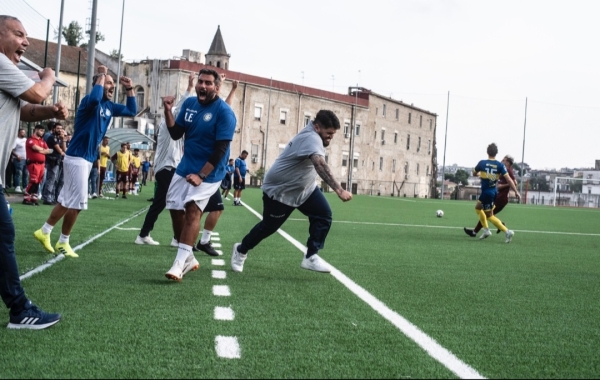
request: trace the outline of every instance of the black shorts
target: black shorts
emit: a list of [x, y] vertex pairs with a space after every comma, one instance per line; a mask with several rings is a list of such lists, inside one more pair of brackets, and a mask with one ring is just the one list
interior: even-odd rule
[[218, 211], [223, 211], [224, 207], [220, 191], [217, 188], [217, 191], [210, 197], [208, 202], [203, 212], [204, 213]]
[[117, 171], [117, 183], [124, 183], [129, 182], [129, 172], [125, 171], [126, 172]]
[[239, 182], [239, 177], [234, 177], [234, 189], [237, 190], [244, 190], [245, 188], [245, 177], [244, 179], [243, 177], [241, 182]]

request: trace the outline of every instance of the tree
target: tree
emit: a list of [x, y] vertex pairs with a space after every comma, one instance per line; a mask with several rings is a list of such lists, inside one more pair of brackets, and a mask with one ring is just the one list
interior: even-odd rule
[[514, 172], [517, 173], [518, 176], [522, 176], [523, 174], [521, 169], [518, 163], [513, 163], [512, 167]]
[[[119, 59], [119, 53], [116, 49], [112, 49], [109, 54], [111, 58], [115, 59]], [[120, 58], [122, 61], [124, 57], [123, 54], [120, 54]]]
[[[83, 32], [82, 28], [77, 21], [73, 21], [66, 27], [62, 27], [62, 34], [66, 41], [68, 46], [78, 46], [83, 38]], [[55, 35], [55, 39], [57, 39], [59, 35]]]
[[454, 177], [455, 181], [454, 182], [458, 184], [462, 184], [464, 186], [468, 185], [468, 181], [469, 175], [465, 170], [459, 169], [456, 173]]
[[449, 173], [445, 173], [444, 176], [444, 180], [450, 180], [448, 181], [456, 183], [455, 176], [454, 174]]
[[529, 181], [529, 186], [530, 190], [541, 191], [546, 191], [544, 192], [550, 191], [550, 187], [547, 181], [546, 180], [545, 176], [537, 176], [535, 177], [531, 177]]

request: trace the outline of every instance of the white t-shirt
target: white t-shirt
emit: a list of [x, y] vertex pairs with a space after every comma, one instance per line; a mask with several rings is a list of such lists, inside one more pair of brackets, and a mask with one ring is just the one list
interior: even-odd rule
[[27, 139], [26, 137], [21, 138], [17, 137], [15, 143], [14, 149], [16, 155], [22, 157], [26, 157], [26, 150], [25, 146]]
[[17, 67], [5, 54], [0, 53], [0, 136], [3, 136], [0, 140], [0, 169], [0, 185], [5, 184], [5, 169], [10, 159], [15, 140], [18, 134], [20, 115], [21, 108], [28, 103], [17, 98], [22, 94], [31, 88], [36, 83], [21, 72]]

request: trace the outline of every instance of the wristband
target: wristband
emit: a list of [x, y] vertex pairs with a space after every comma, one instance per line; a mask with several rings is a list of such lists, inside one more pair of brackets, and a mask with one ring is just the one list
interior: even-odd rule
[[198, 175], [203, 182], [205, 180], [207, 176], [204, 173], [200, 172], [199, 171]]
[[132, 87], [127, 88], [126, 86], [125, 90], [128, 91], [134, 90], [133, 89], [133, 87]]

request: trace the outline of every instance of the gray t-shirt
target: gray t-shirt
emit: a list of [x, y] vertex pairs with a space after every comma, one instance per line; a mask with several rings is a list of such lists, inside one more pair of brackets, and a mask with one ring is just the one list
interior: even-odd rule
[[17, 66], [4, 54], [0, 52], [0, 153], [0, 185], [4, 185], [5, 181], [5, 169], [9, 161], [11, 152], [14, 146], [15, 140], [18, 134], [21, 107], [28, 103], [17, 98], [22, 94], [28, 90], [34, 85], [34, 81], [29, 78], [17, 68]]
[[317, 185], [316, 183], [317, 173], [310, 158], [313, 154], [325, 156], [325, 148], [322, 140], [315, 130], [312, 121], [301, 132], [293, 138], [266, 174], [262, 188], [263, 192], [273, 199], [282, 203], [293, 207], [297, 207], [303, 204], [313, 192]]

